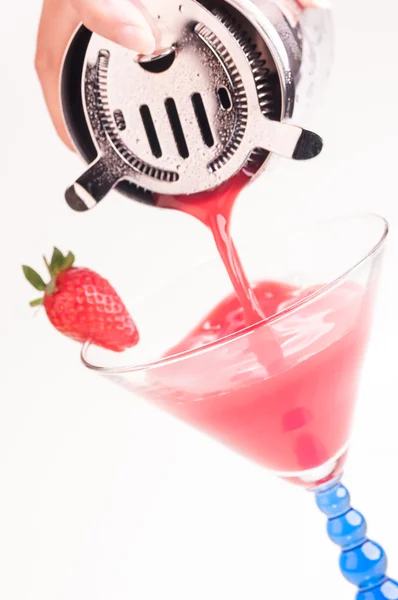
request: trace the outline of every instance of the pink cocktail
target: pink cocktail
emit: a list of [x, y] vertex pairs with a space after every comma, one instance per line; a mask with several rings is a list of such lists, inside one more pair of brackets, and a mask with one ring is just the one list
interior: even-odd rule
[[[265, 281], [254, 287], [260, 305], [265, 315], [271, 319], [266, 326], [259, 324], [244, 335], [204, 352], [193, 354], [185, 361], [183, 377], [179, 361], [165, 364], [151, 374], [148, 398], [155, 397], [167, 410], [205, 431], [251, 459], [285, 477], [299, 477], [307, 483], [311, 474], [306, 472], [316, 468], [316, 479], [322, 465], [327, 476], [340, 466], [346, 451], [356, 396], [356, 389], [369, 332], [372, 290], [344, 280], [327, 294], [317, 295], [318, 288], [298, 288], [285, 284]], [[243, 327], [243, 315], [235, 296], [231, 295], [210, 313], [197, 328], [172, 350], [172, 354], [179, 354], [238, 333]], [[307, 298], [302, 306], [272, 321], [272, 316]], [[271, 330], [272, 335], [265, 335], [264, 328]], [[281, 352], [273, 352], [276, 343]]]
[[269, 236], [241, 253], [242, 261], [265, 319], [245, 328], [243, 312], [219, 263], [204, 266], [145, 301], [142, 315], [135, 313], [144, 343], [120, 356], [86, 345], [82, 352], [85, 364], [213, 437], [282, 477], [310, 488], [315, 492], [318, 505], [327, 514], [329, 535], [342, 549], [340, 565], [344, 576], [359, 588], [358, 600], [398, 599], [398, 585], [386, 578], [386, 559], [382, 548], [367, 538], [365, 520], [351, 506], [347, 490], [339, 482], [348, 445], [360, 374], [371, 327], [371, 318], [387, 227], [384, 219], [374, 216], [329, 220], [297, 235]]

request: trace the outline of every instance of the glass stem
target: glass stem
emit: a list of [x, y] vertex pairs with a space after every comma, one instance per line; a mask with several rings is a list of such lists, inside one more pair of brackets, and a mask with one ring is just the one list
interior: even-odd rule
[[398, 600], [398, 583], [386, 577], [387, 563], [386, 554], [382, 547], [367, 537], [367, 525], [364, 516], [352, 507], [348, 490], [339, 481], [335, 481], [328, 486], [319, 487], [314, 490], [317, 506], [327, 517], [327, 531], [330, 539], [343, 549], [340, 556], [340, 569], [344, 577], [351, 583], [359, 588], [356, 600]]

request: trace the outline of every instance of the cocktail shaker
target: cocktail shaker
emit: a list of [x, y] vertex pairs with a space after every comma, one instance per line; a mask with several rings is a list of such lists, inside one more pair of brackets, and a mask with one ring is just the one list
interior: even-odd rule
[[145, 5], [160, 33], [158, 49], [152, 56], [139, 55], [81, 27], [75, 33], [67, 51], [62, 70], [61, 91], [63, 111], [67, 127], [77, 149], [89, 166], [66, 192], [66, 199], [73, 209], [83, 211], [93, 207], [114, 188], [134, 199], [154, 204], [157, 194], [192, 194], [216, 188], [243, 169], [253, 177], [261, 176], [276, 155], [302, 161], [320, 154], [323, 143], [321, 137], [302, 126], [312, 106], [318, 102], [319, 92], [330, 71], [332, 52], [332, 22], [330, 12], [319, 9], [303, 9], [293, 0], [146, 0]]

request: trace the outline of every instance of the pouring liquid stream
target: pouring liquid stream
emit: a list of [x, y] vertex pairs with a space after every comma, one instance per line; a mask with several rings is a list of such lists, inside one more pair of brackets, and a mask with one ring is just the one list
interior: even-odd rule
[[[211, 232], [219, 254], [223, 262], [243, 312], [245, 324], [248, 327], [265, 319], [265, 315], [248, 280], [230, 232], [230, 223], [233, 206], [239, 194], [250, 181], [250, 176], [241, 171], [234, 177], [216, 189], [196, 194], [183, 196], [158, 195], [157, 200], [157, 206], [179, 210], [194, 217], [203, 223]], [[272, 357], [264, 355], [264, 351], [257, 342], [252, 342], [252, 349], [260, 363], [269, 371], [277, 367], [283, 358], [282, 349], [269, 328], [264, 328], [268, 348], [272, 348]]]

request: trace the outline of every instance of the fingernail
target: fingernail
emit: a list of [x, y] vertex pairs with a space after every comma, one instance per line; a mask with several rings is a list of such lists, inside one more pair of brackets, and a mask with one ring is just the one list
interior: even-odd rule
[[156, 45], [155, 39], [149, 27], [144, 28], [127, 25], [122, 25], [119, 29], [116, 35], [116, 39], [119, 44], [127, 48], [143, 54], [150, 54], [154, 52]]
[[332, 5], [331, 1], [329, 0], [315, 0], [312, 2], [312, 6], [315, 8], [319, 8], [329, 10], [327, 9], [331, 9]]

